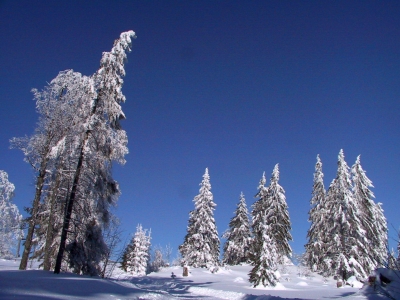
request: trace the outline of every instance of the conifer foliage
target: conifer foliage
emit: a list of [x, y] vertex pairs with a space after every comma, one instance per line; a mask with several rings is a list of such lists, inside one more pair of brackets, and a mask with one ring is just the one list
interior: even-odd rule
[[271, 229], [272, 237], [275, 241], [277, 249], [279, 263], [283, 263], [285, 256], [290, 258], [292, 254], [292, 250], [288, 242], [292, 240], [290, 232], [291, 226], [284, 189], [279, 184], [279, 165], [276, 164], [273, 171], [268, 189], [266, 218], [266, 223]]
[[351, 275], [355, 275], [360, 278], [367, 275], [360, 264], [361, 260], [360, 254], [363, 247], [365, 247], [361, 238], [363, 233], [361, 229], [361, 221], [358, 214], [358, 207], [352, 192], [352, 184], [348, 166], [344, 159], [344, 153], [341, 149], [338, 156], [338, 168], [336, 177], [330, 185], [326, 197], [326, 208], [331, 217], [326, 220], [328, 225], [326, 227], [331, 238], [327, 241], [326, 256], [325, 260], [330, 270], [346, 279]]
[[251, 283], [255, 286], [261, 284], [275, 286], [277, 281], [276, 272], [278, 264], [284, 263], [286, 257], [290, 257], [292, 253], [291, 248], [288, 243], [292, 238], [290, 233], [291, 227], [284, 189], [279, 184], [279, 167], [277, 163], [273, 170], [269, 186], [265, 187], [266, 180], [264, 173], [260, 181], [256, 196], [258, 199], [253, 205], [252, 218], [253, 222], [252, 227], [254, 236], [251, 249], [250, 259], [254, 269], [249, 273]]
[[290, 233], [291, 226], [284, 189], [279, 184], [279, 166], [277, 163], [274, 168], [268, 188], [265, 187], [265, 173], [263, 175], [259, 185], [259, 190], [256, 197], [260, 198], [253, 204], [253, 209], [252, 213], [253, 223], [252, 227], [254, 236], [252, 249], [254, 257], [258, 256], [262, 248], [265, 227], [264, 222], [268, 227], [270, 231], [269, 235], [273, 242], [273, 244], [276, 248], [278, 263], [283, 263], [285, 258], [291, 256], [292, 252], [291, 248], [288, 242], [293, 239]]
[[205, 267], [211, 269], [219, 266], [220, 243], [213, 213], [216, 205], [213, 200], [213, 195], [211, 191], [210, 177], [208, 173], [208, 168], [206, 168], [200, 187], [199, 194], [194, 198], [195, 208], [189, 215], [189, 219], [186, 236], [183, 244], [179, 246], [179, 250], [182, 256], [182, 263], [185, 265], [195, 267]]
[[373, 200], [374, 196], [370, 189], [373, 185], [366, 175], [360, 164], [360, 157], [358, 157], [350, 172], [350, 169], [345, 161], [343, 150], [340, 150], [338, 157], [338, 168], [336, 177], [330, 185], [326, 195], [324, 195], [322, 165], [318, 156], [314, 176], [314, 183], [311, 203], [312, 207], [309, 212], [311, 224], [308, 234], [309, 241], [306, 246], [306, 257], [308, 266], [326, 276], [338, 275], [345, 279], [353, 275], [360, 279], [365, 278], [372, 270], [387, 261], [387, 224], [380, 203], [376, 204]]
[[139, 224], [136, 231], [134, 236], [131, 241], [125, 249], [122, 259], [121, 268], [126, 271], [134, 275], [138, 276], [142, 276], [146, 275], [147, 266], [148, 266], [150, 248], [150, 244], [151, 234], [149, 230], [143, 229], [141, 224]]
[[235, 212], [235, 216], [231, 219], [229, 225], [229, 229], [224, 233], [223, 238], [227, 239], [224, 245], [224, 252], [223, 263], [230, 265], [237, 265], [241, 263], [249, 261], [249, 253], [251, 242], [252, 240], [247, 207], [244, 195], [241, 192], [240, 199]]
[[268, 286], [275, 286], [278, 281], [276, 274], [277, 268], [278, 254], [276, 250], [276, 245], [274, 240], [270, 234], [271, 232], [271, 228], [266, 222], [266, 216], [264, 215], [260, 223], [262, 230], [261, 229], [262, 234], [261, 243], [258, 249], [258, 254], [252, 256], [253, 260], [253, 268], [249, 274], [249, 280], [255, 288], [261, 284], [265, 287]]
[[254, 196], [259, 199], [252, 205], [252, 223], [253, 239], [251, 247], [251, 250], [254, 255], [256, 255], [258, 249], [262, 242], [264, 226], [263, 226], [265, 210], [266, 208], [267, 194], [268, 190], [265, 186], [266, 183], [265, 172], [264, 172], [258, 186], [258, 193]]
[[311, 201], [310, 199], [311, 208], [309, 212], [309, 220], [311, 224], [307, 234], [308, 242], [305, 247], [306, 249], [305, 257], [306, 263], [311, 270], [323, 272], [324, 265], [323, 260], [324, 256], [320, 255], [325, 251], [324, 247], [328, 238], [326, 229], [324, 229], [326, 217], [327, 218], [325, 206], [325, 196], [326, 192], [324, 186], [323, 180], [322, 163], [318, 154], [316, 164], [315, 166], [314, 181]]
[[387, 250], [388, 246], [387, 235], [387, 223], [380, 203], [375, 203], [373, 199], [375, 197], [370, 188], [373, 187], [372, 182], [366, 175], [366, 173], [362, 168], [359, 155], [351, 169], [353, 184], [353, 196], [359, 208], [358, 212], [362, 227], [364, 231], [363, 236], [364, 241], [363, 256], [363, 262], [362, 264], [365, 271], [368, 274], [380, 265], [382, 266], [387, 259]]

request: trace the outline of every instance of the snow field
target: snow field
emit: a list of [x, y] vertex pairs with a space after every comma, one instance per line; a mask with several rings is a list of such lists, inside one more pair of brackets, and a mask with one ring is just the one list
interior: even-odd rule
[[[156, 299], [203, 299], [255, 300], [310, 299], [334, 299], [343, 298], [348, 300], [379, 299], [384, 299], [383, 296], [377, 294], [371, 289], [367, 290], [349, 286], [336, 289], [336, 281], [329, 277], [325, 283], [323, 278], [315, 273], [309, 277], [300, 277], [297, 266], [286, 266], [276, 287], [261, 287], [253, 288], [248, 279], [248, 274], [252, 268], [250, 265], [223, 267], [216, 273], [200, 268], [189, 268], [190, 276], [182, 277], [182, 267], [167, 267], [156, 273], [152, 273], [146, 276], [133, 276], [115, 267], [112, 277], [108, 279], [101, 279], [97, 277], [81, 276], [69, 273], [55, 274], [37, 269], [38, 263], [32, 263], [32, 269], [25, 271], [18, 270], [19, 261], [0, 259], [0, 299], [38, 300], [43, 299], [118, 299], [122, 300], [133, 299], [151, 300]], [[360, 285], [359, 281], [352, 281], [353, 286]], [[171, 271], [175, 274], [177, 278], [171, 278]]]

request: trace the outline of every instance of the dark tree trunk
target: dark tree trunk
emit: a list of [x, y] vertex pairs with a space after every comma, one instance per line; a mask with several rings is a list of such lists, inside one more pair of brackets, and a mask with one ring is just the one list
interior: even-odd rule
[[44, 253], [43, 270], [48, 271], [50, 270], [51, 266], [50, 257], [51, 259], [51, 244], [53, 243], [54, 235], [53, 231], [54, 229], [54, 213], [56, 203], [56, 199], [58, 194], [58, 189], [60, 185], [61, 181], [61, 172], [60, 169], [57, 175], [55, 184], [53, 188], [52, 194], [50, 200], [50, 210], [48, 222], [47, 227], [46, 239]]
[[65, 214], [64, 219], [61, 237], [59, 250], [57, 256], [54, 272], [55, 274], [59, 274], [61, 269], [62, 260], [65, 250], [68, 231], [71, 217], [79, 180], [84, 158], [84, 149], [90, 133], [90, 130], [87, 130], [84, 137], [81, 148], [78, 162], [74, 177], [73, 183], [70, 195], [67, 201], [66, 205], [67, 205]]
[[40, 167], [40, 171], [36, 181], [36, 190], [35, 197], [33, 201], [32, 211], [31, 215], [31, 219], [29, 222], [29, 226], [28, 231], [25, 242], [24, 250], [22, 255], [21, 262], [19, 268], [21, 270], [26, 270], [27, 265], [32, 245], [32, 241], [34, 233], [36, 222], [36, 216], [38, 212], [44, 181], [46, 173], [46, 166], [49, 159], [43, 159]]

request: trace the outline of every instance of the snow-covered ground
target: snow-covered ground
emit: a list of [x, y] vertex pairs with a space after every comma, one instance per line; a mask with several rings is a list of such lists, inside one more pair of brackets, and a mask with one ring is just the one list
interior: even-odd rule
[[[118, 269], [113, 272], [112, 278], [106, 279], [64, 273], [56, 275], [51, 272], [47, 272], [35, 269], [33, 263], [33, 268], [27, 271], [18, 271], [19, 261], [0, 259], [0, 299], [22, 299], [26, 300], [51, 299], [200, 299], [241, 299], [245, 300], [262, 299], [274, 300], [279, 299], [337, 299], [341, 298], [350, 299], [389, 299], [367, 287], [361, 288], [360, 282], [353, 282], [354, 287], [348, 286], [337, 288], [335, 280], [329, 278], [326, 282], [320, 275], [314, 275], [310, 277], [300, 277], [297, 266], [287, 266], [285, 270], [281, 270], [280, 283], [274, 288], [254, 288], [249, 284], [247, 275], [252, 266], [235, 266], [220, 270], [214, 274], [204, 269], [190, 269], [189, 277], [182, 277], [182, 268], [178, 267], [166, 268], [157, 273], [152, 273], [144, 277], [133, 277]], [[171, 271], [175, 274], [177, 278], [171, 278]]]

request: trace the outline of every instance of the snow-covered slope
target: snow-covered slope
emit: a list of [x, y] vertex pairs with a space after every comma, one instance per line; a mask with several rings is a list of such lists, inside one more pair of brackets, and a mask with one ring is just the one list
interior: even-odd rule
[[[19, 261], [9, 260], [0, 260], [0, 299], [25, 299], [29, 300], [48, 299], [231, 299], [256, 300], [265, 299], [271, 300], [280, 299], [336, 299], [344, 297], [346, 299], [385, 299], [372, 290], [346, 286], [342, 288], [336, 288], [336, 281], [330, 279], [326, 281], [320, 276], [304, 277], [298, 276], [300, 270], [295, 266], [287, 266], [285, 270], [280, 271], [281, 275], [280, 282], [275, 288], [251, 288], [247, 275], [252, 266], [235, 266], [222, 269], [214, 274], [205, 269], [191, 269], [188, 277], [182, 277], [182, 268], [178, 267], [166, 268], [157, 273], [153, 273], [143, 277], [134, 277], [116, 268], [111, 279], [103, 279], [64, 273], [56, 275], [51, 272], [33, 269], [26, 271], [18, 271]], [[177, 278], [171, 278], [172, 271]]]

